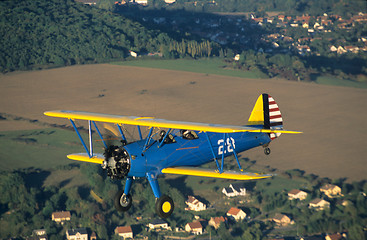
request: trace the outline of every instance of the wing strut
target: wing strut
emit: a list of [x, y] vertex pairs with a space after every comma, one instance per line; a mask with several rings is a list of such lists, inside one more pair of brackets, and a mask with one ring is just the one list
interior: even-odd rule
[[103, 143], [105, 148], [107, 149], [108, 147], [104, 139], [103, 138], [103, 137], [96, 124], [94, 121], [92, 121], [94, 126], [95, 126], [95, 128], [98, 134], [101, 139], [101, 140]]
[[[208, 142], [215, 161], [218, 169], [219, 174], [222, 174], [224, 171], [224, 162], [225, 154], [230, 152], [233, 152], [233, 156], [234, 155], [240, 171], [243, 171], [242, 167], [241, 167], [235, 148], [233, 140], [230, 138], [228, 133], [223, 133], [223, 142], [220, 148], [222, 148], [221, 152], [218, 148], [218, 157], [216, 156], [213, 146], [207, 133], [208, 132], [204, 132]], [[218, 158], [221, 155], [221, 164], [219, 164], [218, 159]], [[232, 150], [229, 151], [229, 148], [230, 149]], [[228, 152], [227, 151], [226, 149], [228, 149]], [[228, 146], [227, 148], [225, 147]]]
[[73, 120], [71, 119], [69, 119], [71, 122], [81, 142], [87, 153], [90, 159], [93, 155], [93, 152], [91, 155], [91, 152], [89, 150], [82, 137]]
[[171, 128], [169, 129], [168, 130], [161, 141], [158, 147], [158, 148], [162, 147], [163, 143], [164, 145], [165, 140], [169, 134], [172, 129]]
[[145, 143], [142, 151], [142, 154], [146, 153], [145, 152], [148, 148], [149, 143], [152, 136], [152, 134], [154, 127], [151, 127]]
[[121, 128], [120, 124], [117, 124], [118, 129], [124, 142], [126, 143], [127, 141], [125, 136]]
[[217, 160], [217, 158], [215, 154], [214, 150], [209, 137], [207, 133], [208, 132], [204, 132], [206, 136], [211, 150], [213, 155], [213, 157], [216, 163], [219, 173], [221, 173], [219, 164]]

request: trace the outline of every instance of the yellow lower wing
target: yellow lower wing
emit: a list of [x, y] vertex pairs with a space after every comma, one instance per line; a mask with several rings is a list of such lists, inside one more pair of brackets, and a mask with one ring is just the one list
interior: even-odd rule
[[217, 169], [206, 169], [194, 167], [174, 167], [170, 168], [165, 168], [161, 170], [162, 173], [175, 174], [206, 177], [221, 178], [227, 179], [242, 180], [250, 180], [268, 178], [272, 177], [274, 175], [269, 174], [265, 174], [253, 173], [246, 172], [226, 171], [222, 172], [224, 173], [219, 173]]
[[99, 164], [103, 164], [103, 162], [105, 159], [103, 155], [104, 154], [93, 154], [95, 155], [91, 158], [85, 153], [75, 153], [67, 155], [68, 158], [72, 160], [88, 162], [93, 163]]

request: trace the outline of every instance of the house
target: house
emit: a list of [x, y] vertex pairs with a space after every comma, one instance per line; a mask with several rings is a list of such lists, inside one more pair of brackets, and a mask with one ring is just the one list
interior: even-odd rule
[[70, 221], [71, 217], [70, 211], [63, 211], [59, 212], [53, 212], [52, 215], [52, 220], [58, 223], [62, 223], [66, 221]]
[[227, 187], [223, 188], [222, 193], [226, 195], [227, 197], [244, 196], [246, 195], [246, 189], [243, 183], [233, 183], [235, 184], [230, 184], [229, 187]]
[[309, 208], [313, 208], [317, 210], [322, 210], [326, 208], [329, 208], [330, 207], [330, 203], [322, 199], [316, 198], [318, 199], [315, 199], [309, 203]]
[[331, 184], [326, 184], [320, 188], [321, 193], [322, 192], [330, 198], [336, 197], [338, 196], [342, 196], [341, 192], [341, 188], [335, 185]]
[[348, 52], [357, 53], [359, 52], [359, 47], [355, 46], [345, 46], [345, 50]]
[[220, 216], [222, 217], [211, 217], [211, 219], [209, 221], [209, 225], [215, 227], [213, 228], [218, 229], [223, 221], [223, 223], [226, 223], [227, 222], [227, 218]]
[[130, 50], [129, 52], [132, 57], [136, 58], [138, 55], [136, 52]]
[[337, 50], [338, 55], [339, 54], [342, 54], [348, 52], [341, 46], [339, 46]]
[[206, 210], [206, 206], [205, 204], [201, 202], [193, 196], [188, 196], [188, 200], [184, 202], [188, 205], [188, 208], [185, 208], [185, 210], [200, 211]]
[[272, 218], [272, 221], [276, 223], [277, 225], [282, 226], [286, 226], [290, 224], [292, 224], [292, 222], [290, 218], [286, 215], [278, 213]]
[[46, 231], [45, 229], [39, 229], [37, 230], [33, 230], [32, 238], [30, 239], [39, 240], [47, 240], [47, 236]]
[[196, 222], [191, 222], [186, 224], [185, 227], [185, 231], [190, 232], [196, 235], [201, 235], [203, 232], [203, 227], [199, 221], [194, 221]]
[[167, 222], [166, 222], [161, 219], [155, 219], [151, 221], [148, 225], [149, 229], [152, 230], [159, 230], [157, 231], [164, 230], [170, 230], [170, 227], [169, 227]]
[[68, 240], [88, 240], [88, 234], [86, 229], [84, 228], [78, 228], [76, 229], [68, 230], [66, 231], [66, 235]]
[[346, 235], [344, 233], [343, 235], [339, 233], [334, 233], [336, 234], [328, 234], [325, 236], [325, 240], [337, 240], [346, 239]]
[[247, 215], [245, 212], [240, 209], [232, 207], [227, 213], [227, 216], [230, 218], [234, 219], [235, 221], [239, 221], [245, 219]]
[[311, 51], [310, 47], [306, 45], [299, 45], [297, 48], [299, 54], [301, 55], [305, 55], [306, 53], [310, 53]]
[[281, 21], [284, 21], [285, 17], [284, 15], [278, 15], [278, 19]]
[[308, 194], [306, 192], [296, 189], [294, 189], [288, 192], [288, 199], [291, 200], [297, 199], [302, 200], [306, 199]]
[[334, 45], [330, 47], [330, 51], [333, 52], [337, 52], [338, 48], [337, 49]]
[[136, 3], [140, 5], [144, 5], [144, 6], [148, 5], [148, 0], [135, 0], [135, 4]]
[[92, 232], [91, 237], [90, 235], [90, 240], [97, 240], [97, 236], [95, 232]]
[[120, 226], [115, 228], [115, 234], [120, 236], [121, 237], [125, 239], [128, 238], [133, 238], [133, 232], [131, 226]]
[[236, 194], [233, 190], [232, 188], [228, 187], [224, 187], [222, 191], [222, 193], [226, 195], [228, 197], [235, 197], [236, 195]]

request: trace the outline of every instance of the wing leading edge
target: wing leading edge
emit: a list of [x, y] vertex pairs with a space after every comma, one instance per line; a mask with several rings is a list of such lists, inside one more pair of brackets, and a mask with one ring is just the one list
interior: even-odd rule
[[84, 153], [75, 153], [67, 155], [67, 159], [68, 158], [72, 160], [87, 162], [99, 164], [103, 164], [103, 162], [105, 159], [103, 155], [104, 154], [95, 154], [90, 158], [88, 154]]
[[162, 173], [173, 174], [185, 175], [194, 176], [208, 177], [219, 178], [229, 179], [240, 180], [251, 180], [269, 178], [275, 175], [270, 174], [266, 174], [252, 173], [246, 172], [226, 171], [222, 172], [224, 173], [219, 173], [217, 169], [208, 169], [193, 167], [174, 167], [170, 168], [165, 168], [161, 170]]
[[246, 132], [253, 132], [276, 133], [287, 133], [296, 134], [302, 132], [282, 130], [266, 129], [261, 129], [253, 127], [245, 126], [238, 126], [215, 124], [198, 123], [190, 122], [177, 121], [173, 121], [162, 119], [158, 119], [151, 117], [124, 116], [105, 114], [84, 112], [78, 111], [73, 111], [58, 110], [54, 111], [48, 111], [43, 114], [53, 117], [65, 118], [70, 119], [87, 120], [119, 124], [136, 125], [150, 127], [166, 128], [179, 129], [185, 129], [197, 131], [223, 133]]

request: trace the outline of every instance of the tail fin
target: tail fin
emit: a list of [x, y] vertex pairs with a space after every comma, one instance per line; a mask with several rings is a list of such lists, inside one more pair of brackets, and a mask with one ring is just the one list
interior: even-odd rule
[[[263, 93], [265, 94], [260, 95], [256, 102], [248, 121], [248, 125], [257, 126], [261, 126], [265, 129], [276, 129], [278, 130], [283, 129], [283, 121], [281, 113], [277, 104], [273, 98], [267, 94]], [[282, 133], [270, 133], [269, 135], [272, 140], [280, 136]]]

